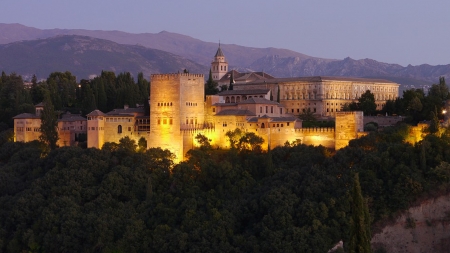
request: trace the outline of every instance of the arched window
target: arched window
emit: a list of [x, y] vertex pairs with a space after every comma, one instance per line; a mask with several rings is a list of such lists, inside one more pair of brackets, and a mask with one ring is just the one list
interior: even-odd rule
[[235, 103], [235, 97], [233, 95], [231, 98], [231, 103]]
[[228, 97], [226, 97], [226, 99], [225, 103], [230, 103], [230, 98]]
[[236, 103], [239, 103], [240, 101], [240, 97], [238, 97], [240, 96], [236, 97]]
[[118, 133], [122, 133], [122, 126], [120, 125], [118, 125]]
[[261, 125], [261, 128], [265, 128], [265, 124], [263, 122]]

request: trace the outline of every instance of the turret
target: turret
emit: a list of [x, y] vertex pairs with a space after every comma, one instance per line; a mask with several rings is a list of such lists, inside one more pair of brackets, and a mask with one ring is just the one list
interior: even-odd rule
[[217, 51], [211, 64], [211, 69], [212, 77], [214, 81], [218, 81], [227, 73], [228, 69], [228, 64], [223, 53], [219, 42], [219, 47]]

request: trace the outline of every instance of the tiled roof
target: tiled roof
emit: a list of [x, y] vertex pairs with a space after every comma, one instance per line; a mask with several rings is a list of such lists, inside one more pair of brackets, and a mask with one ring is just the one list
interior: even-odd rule
[[289, 122], [298, 121], [299, 119], [295, 117], [273, 117], [271, 118], [272, 122]]
[[110, 112], [106, 114], [105, 115], [105, 116], [112, 117], [133, 117], [136, 115], [132, 114], [124, 114], [126, 113], [120, 114], [115, 114]]
[[246, 120], [249, 122], [258, 122], [258, 119], [263, 118], [269, 118], [270, 120], [270, 122], [292, 122], [297, 121], [299, 120], [295, 117], [271, 117], [267, 115], [265, 115], [261, 117], [253, 117]]
[[220, 44], [219, 47], [215, 55], [215, 57], [224, 57], [224, 55], [220, 47]]
[[105, 114], [110, 115], [129, 114], [138, 113], [144, 113], [144, 108], [140, 107], [139, 108], [135, 108], [119, 109], [115, 109]]
[[88, 116], [103, 116], [107, 115], [105, 114], [99, 110], [95, 110], [90, 113], [86, 115]]
[[254, 95], [258, 94], [264, 95], [266, 94], [271, 90], [267, 89], [251, 89], [247, 90], [228, 90], [220, 92], [216, 95], [222, 96], [231, 95]]
[[35, 107], [44, 107], [45, 106], [44, 102], [41, 102], [37, 104], [36, 103]]
[[264, 98], [259, 98], [253, 97], [246, 100], [240, 102], [239, 104], [271, 104], [278, 105], [280, 104], [274, 101], [268, 100]]
[[248, 110], [236, 109], [230, 109], [226, 110], [223, 110], [217, 113], [216, 116], [231, 115], [242, 116], [247, 115], [251, 116], [255, 115], [254, 113]]
[[264, 72], [249, 72], [241, 73], [235, 70], [232, 70], [228, 72], [219, 80], [220, 83], [229, 82], [232, 74], [234, 80], [239, 82], [243, 82], [259, 80], [273, 79], [275, 78], [271, 75]]
[[12, 118], [14, 119], [39, 119], [40, 117], [34, 114], [27, 113], [23, 113], [18, 115], [14, 117]]
[[213, 106], [235, 106], [238, 104], [236, 103], [217, 103], [213, 104]]
[[66, 122], [83, 121], [86, 121], [86, 118], [83, 117], [78, 114], [63, 114], [61, 119], [57, 120], [59, 121]]

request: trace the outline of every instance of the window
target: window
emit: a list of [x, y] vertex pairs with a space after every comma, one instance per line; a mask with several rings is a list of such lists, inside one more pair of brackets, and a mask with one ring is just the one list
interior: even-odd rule
[[118, 125], [118, 133], [122, 133], [122, 126], [120, 125]]
[[163, 120], [163, 124], [166, 125], [167, 123], [167, 119], [165, 117]]
[[130, 132], [131, 131], [131, 127], [128, 127], [128, 131]]
[[268, 106], [265, 107], [265, 112], [268, 113]]
[[157, 124], [160, 125], [161, 123], [161, 119], [159, 117], [157, 120]]
[[260, 113], [262, 113], [262, 107], [260, 105]]
[[273, 113], [273, 106], [271, 106], [271, 113]]
[[212, 112], [215, 112], [215, 108], [212, 108]]
[[169, 120], [169, 124], [172, 125], [173, 123], [173, 119], [171, 117]]

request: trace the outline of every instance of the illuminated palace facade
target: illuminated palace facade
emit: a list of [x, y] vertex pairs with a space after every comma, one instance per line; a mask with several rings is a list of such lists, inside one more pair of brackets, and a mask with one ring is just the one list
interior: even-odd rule
[[[218, 94], [204, 97], [205, 77], [201, 74], [180, 73], [170, 74], [151, 74], [150, 111], [148, 117], [142, 108], [131, 108], [117, 109], [106, 113], [96, 110], [88, 114], [86, 119], [78, 115], [66, 115], [58, 121], [59, 146], [77, 145], [81, 133], [87, 135], [87, 147], [101, 148], [105, 142], [117, 142], [126, 136], [137, 142], [143, 137], [147, 140], [147, 148], [158, 147], [169, 150], [175, 154], [178, 161], [183, 160], [187, 151], [198, 145], [195, 140], [196, 134], [203, 134], [210, 139], [213, 146], [224, 148], [229, 148], [226, 132], [238, 128], [245, 132], [252, 132], [264, 139], [263, 150], [290, 143], [299, 143], [324, 146], [337, 149], [346, 146], [350, 140], [365, 134], [363, 130], [363, 112], [341, 112], [342, 104], [354, 101], [368, 89], [374, 93], [379, 108], [389, 99], [395, 99], [398, 95], [398, 84], [383, 80], [336, 77], [277, 78], [262, 72], [240, 73], [234, 70], [230, 71], [220, 46], [211, 65], [213, 78], [220, 84], [234, 83], [234, 89], [223, 91]], [[25, 142], [38, 139], [40, 123], [39, 113], [42, 107], [36, 107], [36, 114], [21, 114], [14, 118], [15, 140]], [[333, 128], [303, 128], [302, 123], [297, 116], [308, 109], [317, 115], [334, 117], [337, 125]]]
[[362, 78], [344, 77], [313, 76], [309, 77], [277, 78], [263, 72], [257, 72], [241, 73], [235, 70], [225, 72], [224, 70], [228, 69], [228, 63], [219, 45], [219, 47], [211, 65], [213, 78], [219, 85], [229, 85], [232, 81], [234, 90], [265, 89], [270, 89], [272, 94], [271, 100], [279, 101], [285, 108], [285, 112], [298, 115], [308, 110], [318, 116], [331, 117], [335, 117], [337, 112], [341, 111], [344, 104], [348, 103], [357, 102], [358, 98], [369, 89], [374, 94], [377, 110], [381, 110], [385, 104], [387, 100], [395, 100], [399, 94], [399, 84], [387, 80]]
[[273, 97], [270, 89], [227, 90], [216, 95], [208, 96], [204, 100], [204, 75], [181, 73], [174, 74], [157, 74], [151, 75], [150, 116], [150, 131], [148, 141], [148, 148], [159, 147], [171, 150], [180, 161], [189, 150], [198, 145], [195, 141], [196, 134], [202, 134], [209, 138], [213, 146], [224, 148], [229, 148], [229, 143], [226, 136], [227, 132], [239, 128], [245, 133], [254, 133], [264, 139], [263, 149], [271, 148], [289, 143], [301, 143], [315, 145], [322, 145], [327, 147], [339, 149], [347, 145], [350, 140], [364, 134], [363, 129], [363, 112], [337, 112], [336, 117], [336, 128], [302, 128], [302, 122], [295, 116], [287, 111], [284, 105], [269, 99]]

